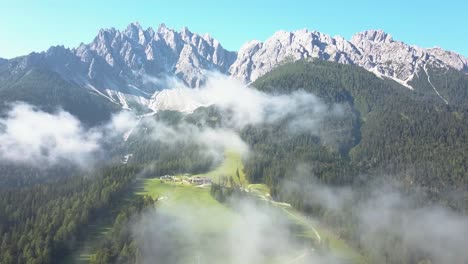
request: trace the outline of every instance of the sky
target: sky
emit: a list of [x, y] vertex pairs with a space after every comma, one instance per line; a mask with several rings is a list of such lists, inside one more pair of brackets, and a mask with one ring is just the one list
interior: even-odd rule
[[78, 46], [81, 42], [88, 43], [96, 36], [100, 28], [111, 28], [124, 29], [129, 23], [138, 21], [144, 28], [151, 27], [156, 28], [162, 23], [178, 30], [186, 26], [193, 32], [202, 34], [208, 33], [220, 41], [223, 46], [230, 50], [237, 50], [246, 42], [254, 39], [264, 41], [276, 31], [304, 29], [316, 30], [333, 36], [340, 35], [349, 40], [354, 33], [370, 29], [381, 29], [389, 33], [397, 40], [422, 47], [440, 47], [460, 53], [468, 58], [468, 25], [466, 21], [468, 13], [468, 1], [460, 0], [411, 0], [372, 1], [368, 0], [320, 0], [247, 0], [229, 1], [223, 0], [169, 1], [87, 0], [74, 1], [42, 0], [0, 0], [0, 57], [9, 58], [46, 50], [53, 45], [63, 45], [70, 48]]

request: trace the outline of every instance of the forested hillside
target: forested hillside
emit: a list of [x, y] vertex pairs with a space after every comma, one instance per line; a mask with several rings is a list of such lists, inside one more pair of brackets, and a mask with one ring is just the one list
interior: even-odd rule
[[[76, 242], [81, 236], [82, 227], [92, 219], [100, 216], [113, 199], [127, 188], [138, 172], [138, 168], [127, 166], [116, 166], [85, 174], [70, 177], [55, 177], [55, 181], [16, 188], [0, 186], [0, 235], [2, 239], [0, 247], [0, 262], [5, 264], [12, 263], [59, 263], [74, 246]], [[1, 177], [15, 177], [15, 175], [9, 174]]]
[[[250, 183], [265, 183], [275, 200], [288, 203], [322, 221], [374, 263], [417, 263], [431, 255], [426, 252], [410, 249], [400, 241], [402, 237], [390, 232], [370, 237], [363, 236], [357, 213], [352, 208], [371, 196], [375, 182], [397, 182], [407, 195], [422, 189], [417, 202], [423, 205], [430, 204], [444, 205], [459, 212], [466, 212], [468, 203], [467, 158], [468, 144], [468, 111], [466, 91], [466, 76], [454, 72], [429, 69], [431, 84], [423, 71], [411, 90], [391, 80], [379, 78], [362, 68], [317, 60], [283, 64], [253, 83], [253, 87], [262, 92], [261, 96], [281, 95], [288, 96], [300, 90], [319, 97], [311, 101], [324, 108], [297, 108], [275, 118], [238, 125], [236, 108], [225, 108], [215, 105], [200, 108], [189, 114], [172, 111], [161, 111], [150, 116], [136, 117], [136, 124], [125, 138], [118, 136], [104, 143], [105, 157], [95, 171], [79, 169], [67, 163], [40, 169], [22, 164], [0, 163], [0, 263], [59, 263], [75, 246], [85, 225], [105, 212], [114, 199], [127, 189], [136, 177], [155, 177], [168, 174], [205, 173], [221, 164], [227, 150], [235, 145], [229, 140], [238, 139], [249, 146], [243, 161], [244, 173]], [[99, 124], [108, 119], [115, 109], [112, 104], [86, 91], [72, 86], [49, 72], [34, 70], [15, 79], [4, 78], [0, 88], [3, 108], [13, 100], [27, 101], [51, 112], [59, 106], [75, 115], [87, 125]], [[139, 255], [134, 239], [130, 234], [129, 223], [155, 201], [140, 197], [121, 210], [112, 227], [90, 260], [94, 263], [131, 263], [138, 261]], [[314, 202], [312, 186], [327, 186], [349, 188], [360, 195], [351, 199], [345, 210], [332, 210]], [[435, 93], [432, 85], [439, 87], [441, 95], [448, 100], [448, 105]], [[383, 247], [367, 247], [369, 242]]]
[[0, 67], [0, 113], [7, 109], [10, 104], [20, 101], [36, 106], [45, 111], [52, 112], [60, 108], [70, 113], [86, 124], [93, 125], [101, 123], [109, 119], [112, 113], [117, 112], [121, 107], [113, 103], [106, 99], [65, 80], [56, 73], [40, 68], [34, 68], [26, 72], [17, 72], [11, 73], [4, 65]]
[[[257, 158], [249, 161], [247, 166], [248, 174], [254, 180], [262, 179], [274, 188], [284, 175], [279, 170], [287, 171], [291, 160], [298, 162], [315, 163], [319, 162], [320, 166], [313, 166], [319, 178], [324, 178], [327, 182], [344, 183], [351, 181], [352, 175], [363, 174], [395, 178], [404, 181], [408, 186], [422, 187], [438, 201], [448, 199], [448, 192], [456, 190], [463, 193], [468, 190], [466, 165], [468, 161], [466, 155], [468, 148], [468, 127], [466, 97], [466, 76], [458, 76], [454, 84], [447, 83], [448, 89], [459, 98], [456, 105], [447, 105], [436, 96], [420, 91], [428, 88], [421, 83], [421, 87], [412, 91], [391, 80], [382, 80], [365, 70], [357, 67], [315, 60], [311, 62], [304, 61], [283, 65], [262, 77], [253, 84], [257, 89], [271, 93], [287, 93], [297, 90], [303, 90], [313, 93], [328, 102], [341, 103], [350, 107], [349, 113], [357, 119], [353, 122], [349, 120], [340, 127], [348, 133], [341, 132], [343, 137], [348, 138], [347, 148], [334, 149], [323, 143], [308, 143], [298, 137], [289, 139], [282, 134], [280, 129], [257, 128], [246, 132], [245, 136], [254, 147]], [[453, 207], [467, 209], [462, 200], [446, 200]], [[328, 170], [321, 171], [323, 160], [335, 160]], [[265, 157], [273, 157], [264, 166], [260, 165]], [[318, 147], [326, 150], [312, 156]], [[436, 76], [434, 83], [448, 76]], [[304, 156], [303, 151], [310, 152], [309, 156]], [[281, 146], [273, 147], [278, 142]]]

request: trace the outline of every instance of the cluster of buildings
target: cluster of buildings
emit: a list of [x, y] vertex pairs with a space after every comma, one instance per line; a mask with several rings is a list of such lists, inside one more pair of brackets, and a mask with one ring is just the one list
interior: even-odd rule
[[192, 177], [184, 176], [181, 177], [177, 176], [165, 175], [160, 177], [161, 181], [162, 180], [177, 182], [186, 182], [195, 185], [201, 185], [210, 184], [213, 182], [212, 181], [209, 177], [193, 176]]
[[196, 185], [211, 184], [212, 182], [210, 178], [197, 176], [192, 176], [194, 177], [190, 177], [189, 180], [190, 183]]

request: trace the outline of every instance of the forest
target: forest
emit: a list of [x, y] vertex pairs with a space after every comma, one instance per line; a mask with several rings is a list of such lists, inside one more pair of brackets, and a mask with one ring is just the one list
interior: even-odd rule
[[[100, 216], [112, 200], [127, 188], [138, 172], [138, 168], [131, 166], [114, 166], [103, 168], [88, 174], [77, 175], [72, 177], [57, 177], [55, 181], [35, 184], [12, 188], [2, 188], [0, 192], [0, 232], [1, 236], [0, 255], [0, 262], [5, 264], [22, 263], [58, 263], [69, 252], [80, 237], [81, 227], [92, 219]], [[16, 175], [7, 175], [14, 178]]]
[[[442, 91], [451, 104], [447, 105], [434, 94], [422, 77], [412, 83], [414, 92], [391, 80], [381, 79], [359, 67], [316, 60], [308, 61], [304, 60], [279, 66], [253, 83], [253, 87], [267, 94], [279, 95], [302, 91], [314, 94], [329, 106], [328, 112], [334, 111], [332, 105], [339, 105], [343, 114], [328, 117], [320, 121], [315, 130], [292, 133], [286, 124], [295, 116], [287, 116], [274, 122], [250, 124], [235, 131], [249, 145], [250, 155], [243, 160], [244, 172], [250, 183], [265, 183], [275, 200], [289, 203], [295, 208], [320, 220], [369, 257], [371, 263], [417, 263], [426, 259], [425, 252], [407, 250], [397, 236], [382, 233], [377, 244], [382, 248], [365, 248], [359, 232], [358, 221], [351, 208], [369, 197], [376, 181], [394, 184], [405, 194], [422, 191], [416, 202], [423, 206], [435, 204], [466, 215], [468, 208], [468, 177], [467, 173], [468, 133], [467, 78], [454, 72], [441, 72], [437, 69], [430, 69], [434, 83], [445, 87]], [[188, 137], [173, 144], [151, 138], [157, 127], [150, 125], [155, 122], [179, 129], [184, 124], [199, 128], [226, 128], [233, 113], [215, 106], [200, 108], [188, 115], [172, 111], [162, 111], [141, 121], [128, 141], [116, 143], [110, 147], [111, 157], [117, 159], [125, 154], [133, 154], [128, 163], [107, 163], [89, 172], [66, 166], [58, 166], [42, 170], [3, 163], [0, 167], [0, 263], [57, 263], [74, 248], [84, 225], [102, 214], [114, 199], [125, 191], [137, 177], [151, 177], [170, 174], [207, 172], [222, 162], [214, 155], [207, 155], [206, 147]], [[138, 249], [127, 224], [156, 202], [150, 198], [138, 196], [133, 202], [122, 208], [108, 234], [96, 250], [90, 263], [138, 263]], [[352, 204], [347, 210], [332, 210], [310, 202], [310, 190], [304, 187], [321, 184], [334, 187], [348, 187], [362, 196], [353, 197]], [[34, 81], [28, 78], [41, 78], [59, 88], [51, 96], [73, 98], [47, 73], [35, 72], [23, 80], [27, 84]], [[215, 184], [210, 192], [218, 200], [226, 200], [224, 190]], [[91, 112], [97, 111], [94, 97], [84, 97], [76, 105], [89, 104]], [[113, 108], [105, 104], [105, 114], [89, 119], [89, 124], [100, 123]], [[299, 179], [297, 170], [302, 167], [308, 167], [308, 177]], [[288, 182], [304, 183], [296, 188], [286, 187]], [[84, 118], [92, 113], [78, 112]]]
[[[298, 162], [319, 162], [318, 166], [313, 166], [317, 177], [330, 183], [341, 184], [349, 184], [359, 179], [358, 184], [362, 184], [362, 178], [355, 175], [369, 175], [366, 177], [383, 177], [401, 182], [412, 188], [422, 187], [433, 200], [458, 210], [467, 210], [467, 161], [468, 136], [467, 104], [453, 105], [446, 105], [435, 96], [404, 89], [395, 82], [380, 79], [363, 69], [354, 66], [337, 64], [318, 60], [312, 62], [302, 61], [280, 66], [258, 80], [252, 85], [258, 89], [272, 93], [285, 93], [297, 90], [304, 90], [312, 93], [329, 102], [342, 103], [351, 108], [350, 118], [345, 118], [333, 128], [329, 128], [329, 132], [340, 131], [338, 148], [325, 142], [300, 139], [300, 135], [290, 139], [279, 129], [265, 127], [249, 128], [243, 135], [256, 151], [256, 158], [246, 162], [247, 174], [255, 180], [265, 181], [273, 188], [287, 175], [289, 159]], [[464, 193], [464, 198], [452, 200], [447, 194], [455, 192]], [[271, 147], [263, 142], [280, 142], [285, 140], [280, 147]], [[313, 154], [319, 146], [326, 149], [318, 155]], [[262, 167], [262, 157], [273, 157]], [[326, 162], [333, 164], [328, 169], [321, 171]], [[465, 81], [453, 86], [463, 89]], [[305, 156], [299, 150], [308, 152], [309, 157]], [[266, 172], [260, 169], [276, 167]], [[461, 92], [459, 100], [465, 100]]]

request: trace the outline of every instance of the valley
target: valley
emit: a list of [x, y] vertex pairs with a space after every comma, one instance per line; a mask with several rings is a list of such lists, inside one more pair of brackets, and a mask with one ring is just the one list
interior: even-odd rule
[[[92, 23], [82, 22], [95, 7], [78, 12], [80, 25], [69, 29], [73, 21], [61, 18], [46, 27], [44, 18], [33, 19], [44, 13], [42, 5], [24, 19], [0, 27], [7, 30], [33, 21], [34, 32], [63, 25], [67, 34], [54, 34], [74, 42], [0, 60], [0, 264], [7, 264], [300, 264], [347, 264], [351, 263], [420, 264], [468, 263], [468, 58], [453, 51], [407, 44], [419, 38], [435, 38], [443, 44], [448, 31], [438, 27], [449, 20], [437, 19], [437, 25], [423, 30], [433, 19], [422, 18], [404, 42], [392, 37], [388, 31], [358, 25], [365, 10], [361, 4], [358, 12], [349, 12], [341, 2], [330, 12], [317, 11], [315, 3], [307, 9], [308, 1], [297, 5], [288, 3], [278, 8], [281, 14], [265, 21], [257, 19], [273, 12], [268, 2], [256, 9], [253, 2], [211, 13], [223, 16], [215, 21], [207, 19], [212, 35], [193, 32], [186, 27], [177, 30], [162, 23], [153, 28], [134, 22], [123, 28], [89, 28]], [[293, 30], [280, 18], [290, 6], [301, 9], [291, 13], [315, 23], [315, 17], [325, 14], [335, 23], [345, 10], [356, 18], [339, 21], [337, 29], [349, 38], [309, 29]], [[257, 22], [236, 23], [237, 17], [228, 24], [244, 28], [245, 42], [231, 45], [241, 34], [221, 25], [230, 15], [243, 16]], [[108, 21], [127, 8], [113, 8], [110, 14], [107, 4], [99, 15], [99, 25], [125, 25], [128, 21], [113, 24]], [[156, 13], [168, 2], [149, 9], [150, 3], [132, 5], [128, 10], [144, 7], [144, 12], [126, 12], [139, 15]], [[21, 33], [24, 39], [17, 48], [44, 42], [41, 35]], [[180, 17], [206, 18], [206, 11], [223, 4], [199, 5], [204, 11], [183, 13]], [[249, 41], [255, 28], [282, 21], [281, 27], [260, 30], [262, 39]], [[406, 9], [406, 1], [400, 11], [378, 13], [367, 9], [378, 18], [389, 14], [392, 27], [396, 23], [394, 14]], [[399, 37], [410, 28], [411, 20], [394, 33]], [[164, 15], [174, 17], [186, 9], [178, 7]], [[428, 3], [423, 3], [411, 17], [434, 12], [420, 12]], [[53, 14], [81, 8], [81, 2]], [[16, 41], [10, 36], [2, 43], [5, 47]], [[224, 46], [215, 37], [226, 38], [230, 46]], [[465, 35], [456, 30], [456, 44]], [[77, 35], [85, 31], [92, 34], [83, 39]], [[198, 31], [204, 28], [194, 23]]]
[[[268, 245], [264, 252], [251, 252], [243, 261], [261, 263], [307, 263], [312, 259], [319, 259], [329, 254], [339, 263], [367, 263], [364, 257], [351, 248], [347, 243], [322, 226], [318, 229], [319, 223], [292, 208], [289, 204], [276, 202], [271, 197], [268, 187], [262, 184], [249, 184], [244, 175], [240, 154], [228, 150], [222, 163], [216, 168], [204, 174], [170, 176], [140, 179], [134, 184], [132, 190], [120, 198], [105, 218], [101, 218], [87, 227], [88, 235], [67, 263], [87, 263], [92, 259], [93, 251], [106, 235], [106, 230], [111, 227], [116, 214], [132, 196], [150, 196], [154, 198], [157, 212], [165, 220], [161, 222], [155, 219], [156, 228], [167, 229], [167, 236], [158, 237], [165, 247], [174, 248], [176, 256], [156, 256], [172, 263], [239, 263], [232, 259], [242, 255], [242, 245], [237, 249], [230, 248], [226, 236], [241, 235], [234, 240], [247, 241], [252, 234], [257, 243]], [[211, 184], [191, 184], [190, 178], [210, 178], [214, 184], [224, 181], [231, 188], [238, 188], [247, 198], [238, 197], [222, 203], [210, 193]], [[284, 234], [266, 232], [255, 228], [262, 229], [266, 226], [251, 226], [255, 220], [257, 210], [268, 212], [262, 217], [274, 215], [282, 220], [273, 221], [271, 228], [279, 228], [288, 234], [286, 239]], [[273, 246], [269, 240], [275, 241], [279, 239], [291, 241], [292, 246], [282, 249], [282, 243]], [[231, 234], [239, 228], [245, 229], [245, 234]], [[252, 207], [246, 212], [244, 207]], [[181, 245], [179, 239], [186, 240]], [[163, 230], [159, 235], [166, 234]]]

